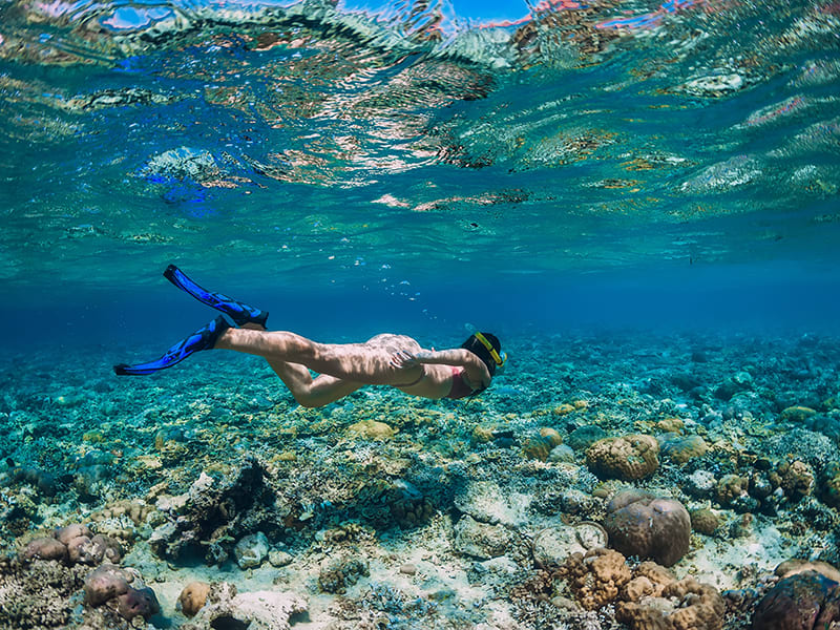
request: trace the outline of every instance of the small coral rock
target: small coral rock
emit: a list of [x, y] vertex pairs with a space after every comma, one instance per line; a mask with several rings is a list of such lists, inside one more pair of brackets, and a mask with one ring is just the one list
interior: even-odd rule
[[54, 538], [45, 538], [36, 539], [30, 542], [20, 553], [20, 559], [25, 561], [34, 560], [56, 560], [61, 561], [65, 559], [67, 555], [67, 550], [66, 546]]
[[148, 587], [137, 589], [130, 587], [126, 592], [118, 596], [118, 611], [121, 616], [129, 621], [140, 615], [147, 620], [154, 615], [160, 612], [160, 607], [156, 597], [152, 589]]
[[96, 535], [91, 538], [85, 535], [71, 539], [67, 544], [68, 554], [68, 558], [72, 564], [78, 563], [92, 565], [97, 565], [103, 561], [103, 559], [107, 559], [113, 562], [118, 562], [120, 557], [119, 545], [101, 535]]
[[637, 602], [646, 597], [661, 597], [665, 587], [674, 582], [675, 578], [669, 570], [651, 561], [646, 561], [639, 564], [633, 571], [633, 578], [625, 586], [622, 591], [622, 600], [630, 602]]
[[385, 423], [369, 419], [367, 420], [362, 420], [348, 427], [347, 431], [352, 434], [364, 439], [382, 441], [390, 439], [396, 434], [397, 430]]
[[822, 466], [820, 477], [820, 482], [818, 485], [821, 500], [828, 506], [836, 508], [840, 508], [840, 462], [835, 461], [831, 461]]
[[541, 461], [546, 461], [554, 445], [549, 437], [538, 436], [527, 439], [523, 445], [522, 451], [524, 456], [531, 459], [537, 459]]
[[778, 472], [781, 478], [781, 486], [785, 492], [785, 494], [795, 500], [798, 500], [810, 494], [814, 485], [815, 478], [812, 468], [806, 463], [798, 460], [790, 463], [784, 463], [779, 467]]
[[242, 569], [254, 568], [260, 566], [268, 556], [269, 550], [269, 542], [265, 534], [260, 532], [243, 537], [236, 545], [234, 549], [234, 553], [238, 566]]
[[178, 600], [183, 614], [188, 617], [193, 617], [205, 604], [212, 585], [204, 582], [197, 581], [189, 584], [182, 590]]
[[630, 580], [632, 575], [623, 555], [616, 551], [603, 548], [595, 548], [582, 555], [577, 553], [572, 555], [557, 572], [558, 576], [568, 581], [569, 587], [577, 602], [586, 610], [595, 610], [615, 600], [618, 596], [620, 591]]
[[95, 607], [127, 592], [129, 588], [129, 579], [125, 572], [117, 566], [109, 564], [104, 564], [89, 573], [85, 579], [84, 590], [86, 603]]
[[753, 630], [820, 630], [836, 627], [835, 623], [840, 622], [840, 584], [816, 572], [810, 571], [792, 575], [781, 580], [762, 599], [756, 608], [752, 626]]
[[461, 553], [485, 560], [503, 555], [509, 550], [512, 542], [512, 535], [508, 529], [501, 525], [494, 525], [480, 522], [464, 514], [455, 527], [455, 537], [454, 548]]
[[347, 557], [339, 557], [331, 562], [319, 572], [318, 585], [321, 590], [326, 593], [333, 593], [344, 594], [350, 586], [356, 584], [361, 577], [366, 577], [370, 574], [368, 566], [361, 558]]
[[551, 443], [552, 447], [556, 446], [562, 443], [562, 437], [556, 429], [549, 427], [544, 427], [539, 430], [539, 435], [544, 438], [548, 439]]
[[628, 491], [619, 494], [608, 504], [606, 517], [603, 524], [609, 535], [611, 546], [626, 555], [652, 559], [665, 566], [672, 566], [688, 552], [691, 532], [691, 521], [688, 513], [681, 503], [672, 499], [655, 498], [644, 492]]
[[584, 554], [588, 549], [607, 546], [607, 534], [599, 525], [586, 523], [576, 526], [562, 524], [546, 528], [534, 535], [531, 546], [532, 553], [534, 560], [539, 567], [548, 567], [560, 565], [573, 553]]
[[749, 480], [733, 474], [729, 474], [722, 477], [718, 482], [715, 488], [715, 494], [718, 501], [721, 505], [729, 507], [734, 505], [740, 499], [747, 496], [749, 485]]
[[672, 437], [662, 442], [662, 452], [673, 462], [679, 464], [684, 464], [695, 458], [701, 457], [708, 452], [709, 446], [703, 438], [697, 435], [692, 435], [681, 437]]
[[714, 534], [720, 524], [720, 520], [716, 514], [710, 509], [706, 508], [701, 508], [690, 513], [691, 526], [693, 530], [699, 533], [710, 536]]
[[814, 409], [800, 405], [795, 405], [785, 408], [780, 414], [782, 420], [792, 422], [802, 422], [806, 420], [817, 413]]
[[600, 440], [591, 445], [586, 451], [587, 465], [596, 475], [607, 478], [616, 478], [626, 480], [636, 480], [649, 476], [658, 468], [659, 462], [658, 458], [659, 444], [653, 436], [637, 434], [614, 438], [608, 438]]

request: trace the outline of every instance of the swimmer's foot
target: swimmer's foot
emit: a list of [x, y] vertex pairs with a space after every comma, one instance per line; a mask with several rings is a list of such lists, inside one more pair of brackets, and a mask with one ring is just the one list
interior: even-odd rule
[[114, 370], [117, 375], [147, 375], [170, 367], [182, 361], [193, 354], [199, 351], [212, 349], [221, 335], [231, 326], [223, 316], [218, 316], [215, 320], [186, 338], [172, 346], [163, 356], [154, 361], [133, 365], [121, 364], [114, 366]]
[[253, 323], [264, 327], [269, 313], [240, 302], [220, 293], [209, 292], [198, 285], [183, 272], [174, 265], [169, 265], [163, 275], [177, 287], [191, 295], [199, 301], [231, 317], [238, 327], [249, 323]]

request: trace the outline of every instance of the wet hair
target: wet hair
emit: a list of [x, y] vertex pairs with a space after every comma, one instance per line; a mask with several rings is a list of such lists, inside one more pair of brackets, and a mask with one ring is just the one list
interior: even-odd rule
[[[475, 335], [472, 335], [460, 346], [476, 355], [486, 364], [491, 376], [495, 374], [497, 364], [485, 346], [477, 339]], [[490, 333], [483, 332], [481, 333], [499, 354], [501, 347], [500, 342], [496, 336]]]

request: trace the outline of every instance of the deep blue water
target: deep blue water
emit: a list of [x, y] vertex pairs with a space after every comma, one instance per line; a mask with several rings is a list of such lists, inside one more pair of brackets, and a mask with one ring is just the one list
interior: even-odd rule
[[207, 285], [272, 310], [272, 324], [326, 340], [346, 340], [390, 330], [431, 339], [457, 337], [468, 323], [507, 334], [546, 334], [576, 328], [837, 332], [840, 241], [840, 22], [836, 3], [805, 1], [776, 5], [641, 2], [395, 5], [308, 3], [6, 3], [0, 4], [0, 284], [3, 321], [16, 332], [3, 341], [11, 350], [35, 342], [65, 346], [147, 340], [157, 348], [199, 326], [212, 315], [169, 287], [159, 273], [173, 261]]

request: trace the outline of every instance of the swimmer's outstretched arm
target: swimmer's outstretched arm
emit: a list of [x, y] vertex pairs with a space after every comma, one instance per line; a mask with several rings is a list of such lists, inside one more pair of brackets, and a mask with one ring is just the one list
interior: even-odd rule
[[415, 364], [441, 364], [464, 367], [470, 380], [474, 383], [480, 383], [484, 387], [489, 387], [491, 380], [491, 376], [487, 367], [481, 359], [468, 350], [461, 348], [438, 351], [432, 350], [421, 350], [415, 353], [409, 353], [402, 351], [396, 353], [392, 360], [392, 364], [410, 367]]
[[474, 365], [476, 361], [480, 361], [473, 353], [465, 349], [460, 348], [439, 351], [431, 350], [422, 350], [410, 355], [419, 363], [434, 364], [444, 364], [461, 366], [465, 367]]

